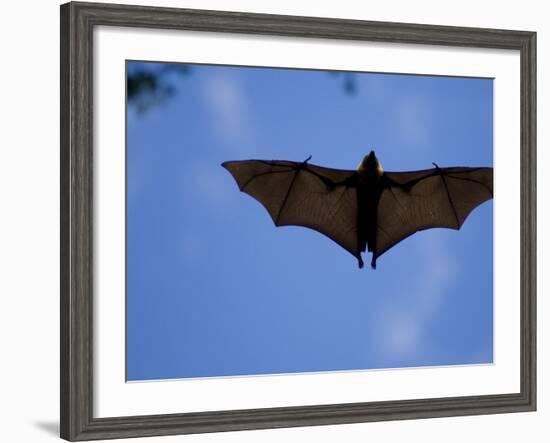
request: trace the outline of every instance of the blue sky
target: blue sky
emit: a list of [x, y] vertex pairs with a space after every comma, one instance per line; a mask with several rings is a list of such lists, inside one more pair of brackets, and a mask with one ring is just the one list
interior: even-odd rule
[[[301, 227], [275, 228], [265, 209], [248, 195], [240, 193], [231, 175], [219, 165], [224, 161], [257, 158], [302, 161], [312, 154], [311, 164], [353, 170], [364, 155], [374, 148], [385, 170], [394, 171], [450, 166], [493, 166], [493, 82], [486, 79], [359, 73], [353, 74], [354, 93], [345, 92], [346, 76], [319, 71], [193, 65], [186, 76], [170, 71], [163, 80], [174, 88], [175, 94], [141, 112], [129, 103], [127, 134], [127, 379], [132, 380], [244, 375], [484, 363], [493, 362], [492, 200], [474, 210], [460, 231], [434, 229], [412, 235], [379, 258], [375, 272], [368, 266], [359, 271], [354, 257], [321, 234]], [[128, 71], [161, 69], [161, 65], [128, 62]]]

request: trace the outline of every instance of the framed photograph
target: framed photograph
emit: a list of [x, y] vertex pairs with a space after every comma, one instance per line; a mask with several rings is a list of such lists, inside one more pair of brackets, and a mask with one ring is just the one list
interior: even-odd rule
[[70, 3], [61, 6], [61, 437], [70, 441], [530, 411], [536, 409], [536, 34], [532, 32], [104, 4]]

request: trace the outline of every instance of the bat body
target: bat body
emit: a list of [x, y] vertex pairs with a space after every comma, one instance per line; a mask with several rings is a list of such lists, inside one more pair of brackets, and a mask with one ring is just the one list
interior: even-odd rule
[[493, 197], [493, 169], [488, 167], [461, 167], [441, 168], [434, 164], [435, 168], [417, 171], [397, 172], [384, 172], [375, 154], [372, 150], [362, 161], [356, 170], [343, 170], [321, 167], [308, 163], [311, 157], [303, 162], [255, 160], [229, 161], [222, 164], [234, 177], [240, 190], [252, 196], [267, 209], [276, 226], [294, 225], [306, 227], [318, 231], [333, 240], [357, 258], [360, 267], [364, 267], [361, 252], [372, 252], [371, 267], [376, 268], [377, 258], [396, 244], [417, 231], [439, 227], [459, 229], [474, 208]]

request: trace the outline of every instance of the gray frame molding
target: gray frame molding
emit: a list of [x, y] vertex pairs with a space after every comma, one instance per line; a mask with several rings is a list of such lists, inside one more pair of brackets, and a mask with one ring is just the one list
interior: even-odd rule
[[[61, 326], [61, 437], [70, 441], [315, 425], [526, 411], [536, 410], [536, 33], [530, 32], [304, 17], [132, 6], [92, 3], [69, 3], [61, 6]], [[521, 195], [521, 393], [512, 394], [277, 408], [161, 415], [93, 418], [93, 237], [93, 149], [92, 138], [93, 126], [92, 79], [93, 29], [97, 25], [240, 33], [472, 47], [511, 49], [519, 50], [521, 59], [521, 174], [519, 182]]]

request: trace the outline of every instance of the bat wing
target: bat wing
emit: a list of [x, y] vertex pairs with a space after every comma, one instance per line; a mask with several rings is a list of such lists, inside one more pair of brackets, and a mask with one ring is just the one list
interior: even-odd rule
[[242, 192], [249, 194], [265, 207], [276, 226], [294, 225], [310, 228], [323, 234], [360, 259], [357, 231], [357, 204], [356, 187], [351, 184], [351, 178], [355, 175], [355, 171], [332, 169], [313, 165], [306, 162], [301, 163], [286, 161], [244, 160], [246, 161], [230, 161], [222, 164], [233, 176]]
[[493, 197], [493, 168], [471, 168], [465, 167], [437, 168], [411, 172], [384, 172], [384, 186], [379, 201], [377, 217], [376, 244], [374, 258], [378, 257], [402, 240], [416, 232], [427, 229], [440, 227], [458, 230], [473, 209]]

